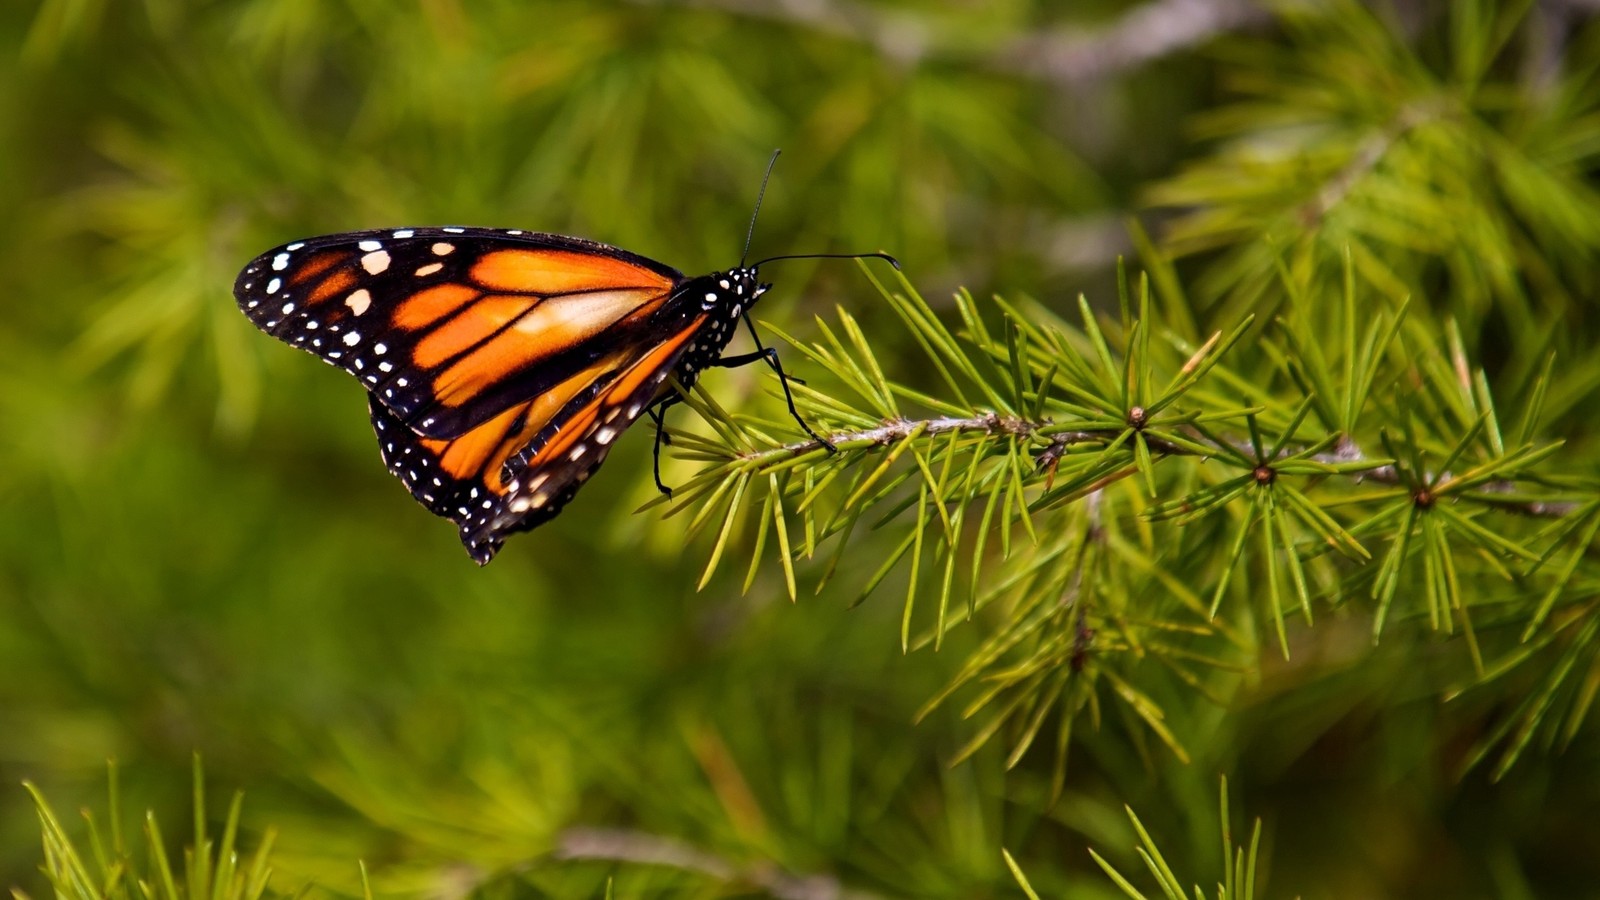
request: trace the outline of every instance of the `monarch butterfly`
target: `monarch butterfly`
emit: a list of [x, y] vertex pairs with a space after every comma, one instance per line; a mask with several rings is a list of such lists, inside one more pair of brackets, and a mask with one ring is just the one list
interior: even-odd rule
[[[493, 558], [507, 534], [531, 529], [555, 517], [604, 460], [614, 440], [644, 413], [656, 421], [656, 486], [668, 494], [659, 473], [662, 413], [680, 398], [667, 381], [670, 374], [688, 389], [703, 369], [767, 362], [780, 377], [791, 414], [810, 437], [832, 448], [797, 415], [777, 352], [761, 344], [748, 311], [771, 286], [758, 281], [759, 267], [785, 255], [692, 278], [664, 264], [606, 244], [563, 235], [486, 228], [416, 227], [343, 233], [295, 241], [263, 253], [243, 268], [233, 288], [240, 309], [260, 329], [354, 375], [368, 392], [370, 414], [385, 465], [429, 511], [453, 521], [470, 556], [481, 566]], [[755, 341], [753, 353], [723, 357], [741, 318]]]

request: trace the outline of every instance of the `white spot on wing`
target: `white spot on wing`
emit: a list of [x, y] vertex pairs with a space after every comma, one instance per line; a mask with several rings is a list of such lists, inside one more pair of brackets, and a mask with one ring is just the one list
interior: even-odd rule
[[466, 229], [459, 227], [445, 227], [441, 230], [448, 233], [457, 234], [464, 233]]
[[[362, 288], [350, 294], [345, 300], [345, 304], [357, 316], [364, 314], [370, 306], [372, 299], [368, 289]], [[345, 338], [347, 343], [353, 343], [349, 338], [357, 336], [353, 333]]]
[[382, 246], [381, 242], [374, 240], [365, 240], [358, 243], [358, 249], [369, 252], [379, 250]]
[[343, 341], [345, 345], [353, 347], [358, 344], [360, 340], [360, 336], [359, 332], [352, 330], [344, 336]]
[[275, 271], [281, 271], [286, 268], [290, 257], [290, 253], [284, 252], [276, 255], [273, 260], [271, 268]]
[[431, 247], [433, 254], [443, 256], [454, 251], [455, 247], [451, 244], [446, 242], [436, 242]]
[[281, 280], [275, 276], [274, 278], [270, 280], [267, 286], [266, 293], [270, 295], [275, 293], [281, 288]]
[[300, 249], [305, 246], [305, 242], [297, 242], [287, 245], [285, 248], [286, 251], [294, 251]]
[[392, 235], [395, 238], [409, 238], [414, 236], [414, 231], [407, 229], [405, 230], [398, 230], [393, 232]]
[[[387, 269], [390, 263], [390, 256], [387, 251], [377, 250], [362, 257], [360, 263], [368, 274], [375, 275], [382, 273]], [[362, 246], [368, 243], [376, 244], [376, 242], [364, 242]]]
[[436, 262], [418, 268], [414, 273], [416, 277], [423, 277], [439, 272], [443, 267], [443, 263]]

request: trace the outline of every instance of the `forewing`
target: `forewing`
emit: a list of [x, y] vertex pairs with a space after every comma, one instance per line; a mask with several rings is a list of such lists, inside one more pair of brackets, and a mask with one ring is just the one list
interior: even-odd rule
[[512, 405], [473, 429], [452, 438], [430, 438], [416, 433], [375, 395], [368, 401], [385, 464], [429, 510], [456, 523], [469, 554], [481, 565], [490, 561], [508, 533], [530, 530], [555, 516], [606, 457], [613, 441], [640, 416], [658, 392], [705, 319], [702, 315], [652, 342], [616, 348], [534, 398]]
[[607, 245], [556, 235], [475, 228], [413, 228], [340, 234], [294, 242], [261, 255], [244, 268], [234, 286], [240, 309], [261, 329], [355, 375], [392, 419], [428, 438], [457, 438], [503, 418], [506, 412], [572, 380], [620, 347], [643, 345], [657, 338], [662, 325], [654, 318], [685, 277], [670, 267]]

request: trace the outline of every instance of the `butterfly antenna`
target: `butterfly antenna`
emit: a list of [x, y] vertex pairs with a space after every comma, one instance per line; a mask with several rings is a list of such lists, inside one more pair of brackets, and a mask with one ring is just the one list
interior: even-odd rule
[[781, 152], [781, 148], [775, 150], [770, 160], [763, 178], [756, 203], [752, 215], [747, 233], [747, 237], [743, 252], [741, 256], [740, 267], [743, 268], [752, 241], [757, 218], [772, 171]]
[[796, 259], [855, 259], [876, 258], [889, 262], [897, 271], [902, 267], [896, 258], [888, 254], [880, 252], [846, 254], [830, 253], [784, 255], [771, 257], [761, 260], [754, 264], [757, 268], [773, 261]]

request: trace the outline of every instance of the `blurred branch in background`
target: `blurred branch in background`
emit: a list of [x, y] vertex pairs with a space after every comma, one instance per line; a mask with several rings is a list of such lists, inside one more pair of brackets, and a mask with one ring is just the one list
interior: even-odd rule
[[1107, 78], [1243, 28], [1265, 25], [1271, 18], [1266, 6], [1256, 0], [1156, 0], [1136, 6], [1107, 25], [1056, 29], [1044, 34], [983, 35], [982, 47], [973, 47], [971, 32], [943, 26], [938, 15], [841, 0], [636, 0], [707, 8], [806, 29], [867, 45], [885, 58], [909, 67], [923, 63], [967, 63], [993, 72], [1020, 75], [1061, 87], [1074, 87], [1090, 81]]
[[1256, 0], [1154, 0], [1131, 9], [1108, 26], [1058, 31], [1054, 34], [1021, 36], [1011, 40], [990, 60], [997, 70], [1014, 72], [1065, 87], [1115, 76], [1172, 54], [1192, 49], [1228, 33], [1266, 25], [1271, 19], [1268, 5]]
[[836, 879], [825, 875], [798, 876], [778, 871], [771, 866], [739, 867], [674, 839], [645, 833], [612, 829], [579, 828], [567, 831], [560, 836], [554, 855], [557, 859], [599, 861], [620, 864], [664, 866], [697, 872], [733, 888], [743, 885], [757, 888], [778, 900], [873, 900], [883, 895], [846, 888]]

